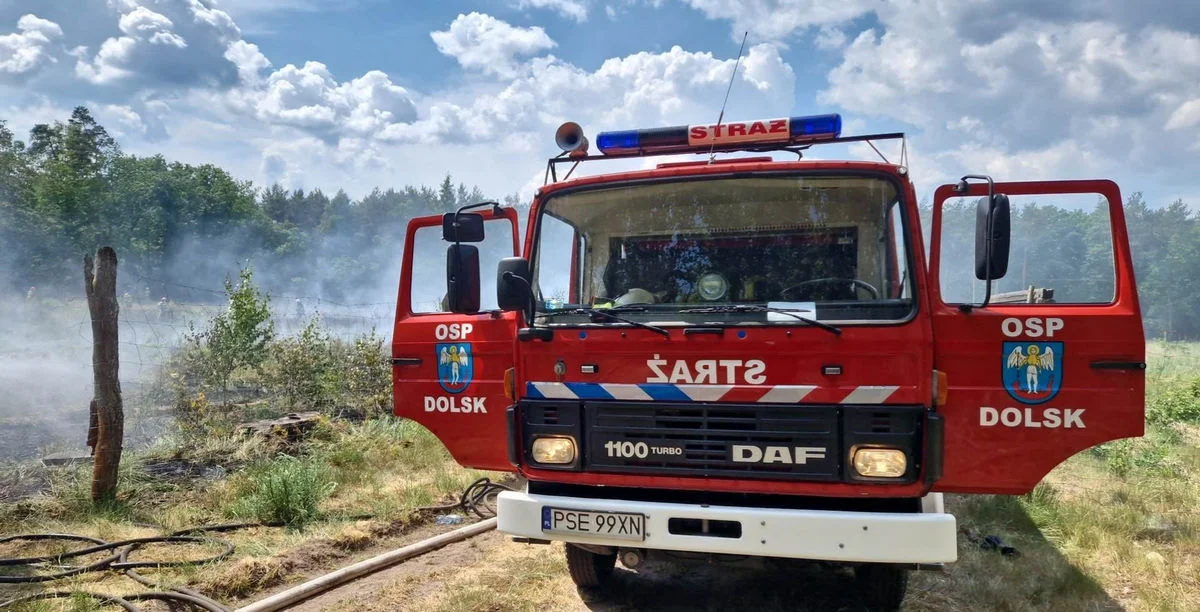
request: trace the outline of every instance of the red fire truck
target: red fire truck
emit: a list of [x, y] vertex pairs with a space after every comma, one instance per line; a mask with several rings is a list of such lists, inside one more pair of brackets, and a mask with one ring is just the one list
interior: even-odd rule
[[[517, 210], [490, 203], [412, 221], [408, 226], [393, 340], [395, 413], [428, 427], [464, 467], [520, 472], [526, 487], [498, 497], [499, 529], [524, 542], [564, 541], [571, 576], [579, 586], [601, 586], [619, 561], [632, 569], [648, 559], [753, 557], [814, 560], [852, 566], [870, 606], [893, 609], [903, 598], [909, 570], [938, 566], [957, 559], [956, 520], [943, 509], [942, 492], [1022, 494], [1070, 455], [1106, 441], [1144, 433], [1144, 338], [1118, 186], [1107, 180], [1000, 182], [974, 175], [935, 190], [929, 234], [922, 235], [920, 205], [905, 162], [808, 159], [827, 144], [903, 141], [903, 133], [842, 137], [840, 116], [824, 115], [599, 133], [596, 155], [576, 124], [565, 124], [556, 137], [565, 153], [548, 161], [546, 182], [533, 199], [520, 241]], [[1087, 246], [1098, 264], [1071, 277], [1025, 286], [1038, 263], [1027, 246], [1010, 271], [1010, 243], [1020, 243], [1009, 198], [1043, 201], [1072, 196], [1108, 211], [1100, 247]], [[559, 167], [662, 155], [676, 158], [630, 171], [560, 179]], [[1070, 236], [1046, 248], [1076, 249]], [[481, 280], [481, 259], [498, 274]], [[700, 154], [699, 161], [676, 161], [681, 154]], [[951, 252], [966, 243], [974, 254]], [[969, 218], [965, 232], [950, 226]]]

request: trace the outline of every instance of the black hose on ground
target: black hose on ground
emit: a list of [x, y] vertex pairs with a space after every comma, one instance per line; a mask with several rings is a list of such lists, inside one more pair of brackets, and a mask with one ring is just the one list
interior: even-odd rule
[[475, 514], [480, 520], [496, 516], [496, 510], [493, 501], [500, 492], [516, 490], [512, 487], [502, 483], [493, 482], [486, 476], [473, 482], [465, 488], [457, 503], [422, 507], [417, 508], [417, 512], [422, 513], [440, 512], [460, 509], [467, 513]]
[[[94, 545], [58, 554], [26, 557], [0, 558], [0, 566], [25, 566], [52, 565], [63, 570], [56, 573], [25, 576], [0, 576], [0, 584], [27, 584], [53, 581], [85, 573], [110, 570], [117, 571], [155, 591], [133, 595], [118, 596], [82, 591], [50, 591], [28, 595], [0, 602], [0, 609], [35, 601], [76, 597], [90, 598], [101, 604], [118, 606], [130, 612], [141, 612], [133, 602], [153, 600], [184, 604], [210, 612], [231, 612], [231, 608], [188, 588], [158, 584], [136, 572], [136, 568], [164, 568], [203, 564], [218, 561], [234, 554], [234, 545], [226, 540], [198, 534], [216, 533], [256, 527], [279, 527], [282, 523], [264, 523], [250, 522], [196, 527], [176, 531], [164, 536], [137, 538], [111, 542], [88, 536], [52, 533], [12, 535], [0, 538], [0, 544], [19, 541], [44, 541], [49, 540], [86, 542]], [[466, 488], [455, 503], [417, 508], [417, 513], [428, 513], [460, 509], [484, 519], [497, 514], [493, 501], [501, 491], [513, 489], [507, 485], [494, 482], [485, 477], [475, 481]], [[215, 544], [222, 547], [221, 552], [202, 559], [177, 561], [130, 561], [129, 555], [140, 547], [156, 543], [184, 543]], [[115, 553], [87, 565], [71, 567], [61, 566], [64, 560], [111, 550]]]
[[[221, 560], [233, 554], [235, 546], [226, 540], [204, 536], [182, 535], [188, 533], [202, 533], [210, 531], [227, 531], [237, 528], [267, 526], [259, 523], [236, 524], [194, 528], [162, 536], [138, 538], [109, 542], [96, 538], [71, 534], [22, 534], [0, 538], [0, 544], [22, 541], [75, 541], [92, 542], [94, 546], [52, 555], [12, 558], [0, 558], [0, 566], [23, 566], [52, 565], [61, 569], [64, 560], [112, 550], [113, 554], [86, 565], [71, 567], [55, 573], [24, 576], [0, 576], [0, 584], [27, 584], [53, 581], [85, 573], [109, 570], [124, 572], [126, 576], [144, 585], [157, 590], [133, 595], [118, 596], [82, 591], [52, 591], [37, 593], [0, 602], [0, 609], [35, 601], [79, 597], [91, 598], [101, 604], [114, 605], [132, 612], [139, 612], [139, 608], [131, 602], [151, 600], [182, 604], [211, 612], [230, 612], [230, 608], [190, 589], [160, 585], [136, 572], [136, 568], [163, 568], [202, 564]], [[219, 553], [200, 559], [172, 561], [142, 561], [130, 560], [130, 554], [144, 545], [160, 543], [218, 544], [222, 549]]]

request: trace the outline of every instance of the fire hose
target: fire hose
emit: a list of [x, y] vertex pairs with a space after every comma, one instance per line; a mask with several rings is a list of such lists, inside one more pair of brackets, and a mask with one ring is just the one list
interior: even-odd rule
[[[138, 538], [109, 542], [89, 536], [51, 533], [13, 535], [0, 538], [0, 543], [43, 541], [70, 541], [89, 542], [92, 546], [58, 554], [0, 559], [0, 567], [27, 567], [52, 565], [63, 571], [25, 576], [0, 576], [0, 584], [15, 584], [49, 582], [91, 572], [118, 571], [155, 591], [119, 596], [83, 591], [50, 591], [32, 594], [0, 602], [0, 609], [34, 601], [78, 597], [87, 597], [101, 604], [118, 606], [130, 612], [141, 611], [133, 602], [153, 600], [181, 604], [211, 612], [232, 612], [231, 608], [198, 592], [183, 587], [162, 585], [139, 574], [136, 569], [192, 566], [219, 561], [233, 555], [235, 548], [231, 542], [205, 534], [257, 527], [279, 527], [281, 523], [233, 523], [184, 529], [162, 536]], [[268, 599], [273, 600], [298, 590], [306, 597], [366, 574], [440, 547], [454, 539], [445, 537], [464, 533], [459, 539], [472, 536], [494, 527], [495, 510], [490, 500], [500, 491], [511, 488], [483, 477], [468, 486], [455, 503], [417, 508], [420, 514], [460, 509], [487, 520], [379, 556], [332, 573]], [[205, 558], [173, 561], [139, 561], [129, 559], [132, 553], [147, 544], [208, 544], [220, 546], [222, 551]], [[81, 566], [63, 566], [61, 561], [106, 551], [114, 551], [100, 560]], [[252, 603], [250, 609], [280, 609]]]

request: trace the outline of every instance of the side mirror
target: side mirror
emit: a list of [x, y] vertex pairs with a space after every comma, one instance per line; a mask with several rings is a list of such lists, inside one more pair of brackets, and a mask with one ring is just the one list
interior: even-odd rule
[[443, 217], [443, 240], [447, 242], [462, 243], [476, 243], [484, 241], [484, 221], [483, 216], [477, 213], [463, 213], [446, 213]]
[[978, 279], [988, 281], [1002, 278], [1006, 275], [1009, 257], [1010, 243], [1010, 209], [1008, 197], [1003, 194], [996, 194], [978, 203], [977, 208], [975, 235], [975, 274]]
[[480, 277], [479, 254], [476, 246], [463, 244], [453, 244], [447, 248], [447, 311], [461, 314], [473, 314], [478, 312], [480, 307]]
[[518, 311], [527, 312], [532, 305], [532, 297], [529, 262], [525, 259], [520, 257], [503, 258], [499, 263], [497, 275], [497, 303], [502, 311]]

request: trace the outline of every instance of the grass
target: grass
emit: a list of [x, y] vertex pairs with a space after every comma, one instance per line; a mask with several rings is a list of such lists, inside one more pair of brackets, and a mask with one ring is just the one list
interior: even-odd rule
[[250, 484], [231, 508], [233, 515], [253, 519], [266, 524], [283, 524], [291, 528], [300, 529], [320, 517], [320, 504], [332, 495], [338, 484], [332, 480], [329, 467], [319, 460], [284, 455], [263, 464], [247, 474], [246, 480]]
[[[328, 421], [318, 426], [303, 443], [282, 447], [278, 441], [250, 441], [237, 437], [190, 438], [191, 444], [163, 444], [142, 455], [128, 455], [122, 463], [121, 489], [115, 504], [95, 509], [89, 501], [90, 468], [50, 470], [50, 493], [20, 502], [0, 505], [0, 534], [39, 532], [77, 533], [112, 540], [156, 535], [193, 526], [252, 519], [289, 524], [294, 529], [258, 528], [219, 534], [236, 546], [236, 554], [225, 561], [206, 566], [158, 570], [153, 575], [167, 584], [183, 584], [229, 601], [251, 597], [264, 589], [338, 567], [342, 560], [367, 548], [381, 546], [406, 531], [418, 506], [444, 502], [484, 473], [458, 467], [435, 436], [414, 423], [388, 417], [360, 422]], [[56, 588], [125, 593], [143, 590], [118, 574], [87, 575], [54, 583]], [[226, 467], [217, 477], [180, 479], [155, 477], [147, 468], [163, 461]], [[140, 558], [199, 558], [206, 555], [163, 547], [139, 551]], [[38, 546], [0, 546], [0, 556], [34, 555]], [[29, 609], [61, 609], [44, 602]], [[35, 587], [9, 589], [21, 593], [33, 592]]]

